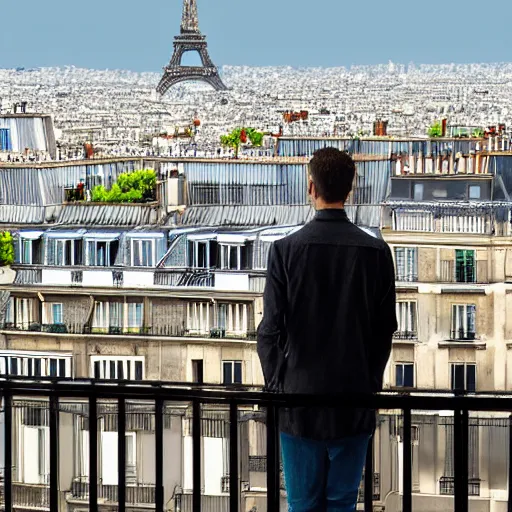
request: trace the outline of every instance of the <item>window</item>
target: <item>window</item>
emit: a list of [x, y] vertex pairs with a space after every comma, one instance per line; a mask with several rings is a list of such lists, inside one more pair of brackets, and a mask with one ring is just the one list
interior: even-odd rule
[[7, 328], [13, 327], [22, 330], [28, 330], [35, 321], [35, 299], [29, 298], [11, 297], [7, 304], [5, 318]]
[[197, 302], [192, 303], [187, 303], [187, 329], [190, 334], [206, 334], [210, 332], [211, 323], [210, 320], [210, 310], [213, 306], [208, 302], [201, 303]]
[[192, 360], [192, 380], [194, 383], [203, 384], [204, 382], [204, 366], [202, 358], [201, 360]]
[[481, 189], [480, 185], [473, 185], [469, 186], [469, 199], [481, 199]]
[[424, 189], [424, 185], [421, 183], [415, 183], [414, 186], [414, 201], [422, 201], [423, 199]]
[[242, 384], [242, 361], [223, 361], [223, 384], [227, 385], [232, 384]]
[[213, 268], [217, 266], [217, 257], [218, 245], [216, 241], [212, 240], [195, 240], [188, 242], [188, 265], [193, 268]]
[[144, 324], [144, 308], [143, 303], [102, 302], [96, 301], [92, 326], [95, 331], [107, 332], [111, 334], [120, 334], [123, 332], [140, 332]]
[[247, 304], [240, 304], [242, 303], [234, 304], [235, 303], [223, 304], [221, 303], [217, 305], [217, 328], [222, 331], [229, 334], [246, 334], [248, 329], [247, 327], [248, 323], [248, 308]]
[[48, 265], [61, 266], [67, 266], [82, 265], [82, 240], [78, 239], [69, 240], [61, 239], [47, 239], [47, 261]]
[[19, 351], [0, 351], [0, 375], [22, 376], [29, 377], [47, 377], [68, 378], [72, 378], [72, 355], [34, 353]]
[[395, 249], [396, 277], [397, 281], [408, 282], [414, 282], [418, 280], [417, 263], [417, 248], [396, 247]]
[[474, 340], [476, 335], [476, 305], [466, 304], [462, 305], [452, 305], [452, 339], [457, 340]]
[[119, 240], [109, 241], [99, 241], [93, 240], [87, 242], [87, 264], [90, 266], [114, 266], [119, 246]]
[[473, 283], [476, 281], [475, 262], [475, 250], [456, 250], [455, 261], [456, 262], [455, 273], [456, 282], [461, 283]]
[[154, 251], [155, 241], [146, 239], [147, 240], [134, 239], [131, 241], [132, 259], [132, 266], [137, 267], [151, 267], [155, 265], [154, 260]]
[[396, 311], [398, 323], [398, 330], [394, 337], [401, 339], [413, 339], [417, 338], [417, 304], [413, 301], [400, 301], [396, 303]]
[[249, 250], [247, 245], [220, 245], [220, 269], [239, 270], [248, 269], [248, 254]]
[[40, 264], [40, 257], [41, 239], [29, 239], [21, 237], [19, 242], [20, 244], [20, 251], [19, 256], [21, 264]]
[[453, 391], [457, 391], [476, 392], [476, 364], [470, 363], [451, 363], [451, 387]]
[[144, 357], [129, 356], [125, 357], [121, 356], [91, 356], [91, 374], [92, 378], [102, 380], [132, 380], [139, 381], [144, 380]]
[[395, 383], [396, 387], [414, 388], [414, 363], [397, 363], [395, 366]]
[[63, 324], [63, 303], [55, 303], [45, 302], [43, 305], [43, 324], [50, 325]]

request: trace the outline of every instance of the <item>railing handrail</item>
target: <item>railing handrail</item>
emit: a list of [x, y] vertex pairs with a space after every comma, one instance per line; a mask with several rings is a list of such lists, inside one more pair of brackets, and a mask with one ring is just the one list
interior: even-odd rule
[[211, 384], [174, 383], [138, 381], [102, 381], [91, 379], [14, 378], [2, 377], [0, 381], [0, 390], [11, 395], [74, 398], [84, 398], [95, 397], [109, 399], [158, 399], [170, 401], [189, 401], [207, 403], [233, 403], [243, 405], [257, 405], [278, 407], [315, 406], [349, 408], [361, 408], [399, 410], [458, 410], [507, 412], [512, 410], [512, 394], [504, 392], [470, 393], [447, 391], [419, 390], [408, 392], [387, 391], [375, 394], [350, 393], [306, 394], [273, 393], [257, 387], [231, 386]]

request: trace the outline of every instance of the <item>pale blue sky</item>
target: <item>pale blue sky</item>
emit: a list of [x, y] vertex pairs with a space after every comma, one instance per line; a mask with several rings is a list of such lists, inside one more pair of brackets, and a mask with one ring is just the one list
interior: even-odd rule
[[[211, 56], [217, 65], [238, 65], [345, 66], [388, 62], [450, 63], [510, 61], [509, 24], [512, 17], [512, 2], [498, 2], [488, 8], [485, 3], [468, 0], [358, 0], [198, 0], [201, 30], [208, 36]], [[0, 15], [0, 68], [76, 65], [80, 67], [158, 71], [168, 62], [172, 49], [173, 36], [179, 32], [182, 0], [89, 0], [82, 2], [71, 0], [3, 0]]]

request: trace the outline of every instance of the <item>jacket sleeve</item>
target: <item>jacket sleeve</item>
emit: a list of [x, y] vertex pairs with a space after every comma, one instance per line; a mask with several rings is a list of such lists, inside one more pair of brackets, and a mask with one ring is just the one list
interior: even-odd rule
[[384, 372], [391, 353], [393, 336], [397, 329], [396, 306], [395, 274], [393, 261], [389, 247], [388, 246], [381, 252], [379, 265], [380, 271], [380, 276], [377, 295], [375, 326], [370, 355], [370, 374], [372, 378], [374, 392], [378, 392], [382, 390]]
[[284, 365], [284, 344], [286, 336], [285, 327], [285, 316], [287, 297], [286, 291], [287, 287], [283, 261], [278, 246], [274, 243], [271, 247], [268, 260], [266, 284], [263, 299], [263, 318], [258, 328], [257, 345], [258, 354], [261, 362], [266, 388], [272, 391], [279, 391], [281, 375]]

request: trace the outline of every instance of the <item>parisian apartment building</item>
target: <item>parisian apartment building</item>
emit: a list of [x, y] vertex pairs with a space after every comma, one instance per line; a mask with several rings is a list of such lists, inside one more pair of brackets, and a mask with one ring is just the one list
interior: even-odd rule
[[[0, 270], [0, 375], [15, 377], [184, 382], [221, 385], [262, 386], [263, 378], [256, 350], [256, 331], [263, 314], [262, 301], [268, 252], [273, 242], [301, 228], [314, 214], [307, 197], [307, 162], [316, 149], [330, 145], [350, 152], [358, 164], [354, 190], [346, 207], [349, 218], [370, 235], [384, 239], [392, 250], [396, 274], [398, 327], [385, 377], [386, 389], [458, 392], [510, 391], [512, 376], [509, 349], [512, 345], [512, 320], [505, 315], [512, 302], [512, 242], [511, 231], [512, 155], [481, 139], [314, 139], [281, 137], [274, 158], [261, 159], [113, 159], [35, 163], [5, 163], [0, 170], [0, 223], [14, 236], [15, 264]], [[413, 501], [415, 511], [447, 510], [454, 505], [453, 415], [444, 411], [429, 414], [413, 411]], [[49, 510], [49, 431], [48, 402], [17, 399], [13, 416], [13, 497], [18, 510]], [[471, 413], [469, 437], [469, 491], [472, 510], [498, 512], [506, 508], [509, 416]], [[61, 441], [60, 484], [62, 509], [78, 512], [87, 508], [89, 489], [89, 443], [87, 403], [63, 400], [60, 404]], [[155, 419], [154, 404], [127, 403], [127, 501], [131, 510], [150, 508], [155, 502]], [[166, 404], [164, 415], [164, 500], [167, 511], [191, 510], [192, 472], [191, 410], [184, 404]], [[227, 510], [229, 506], [229, 414], [220, 407], [203, 408], [201, 423], [203, 471], [201, 488], [205, 509]], [[373, 498], [375, 510], [401, 511], [403, 425], [399, 411], [380, 411], [375, 441]], [[266, 511], [265, 412], [246, 407], [239, 413], [241, 511]], [[99, 496], [101, 509], [111, 510], [118, 501], [117, 410], [109, 401], [99, 403]], [[122, 174], [142, 169], [153, 169], [158, 179], [154, 197], [143, 203], [93, 202], [87, 192], [100, 183], [109, 189]]]

